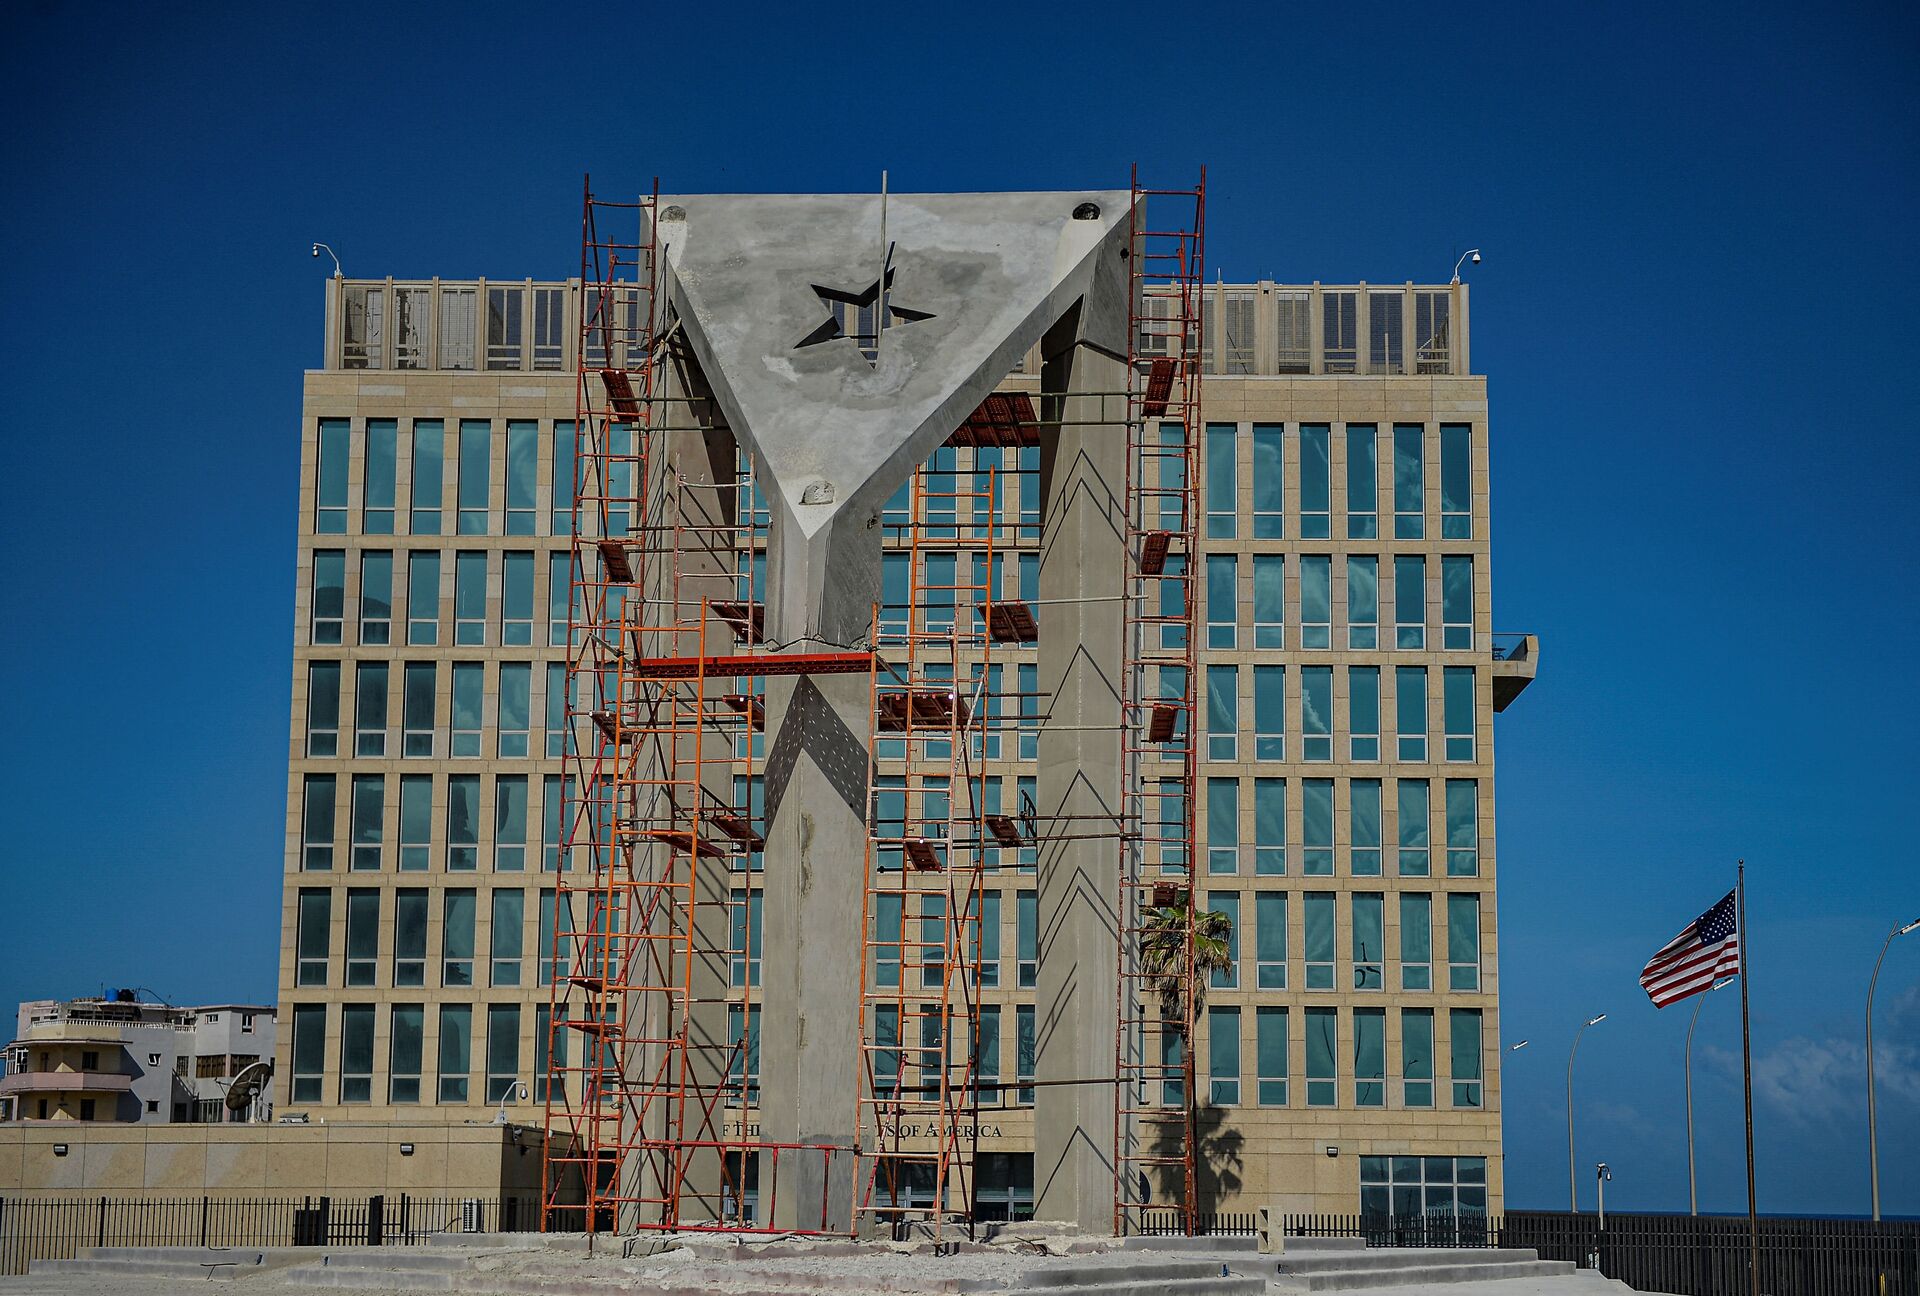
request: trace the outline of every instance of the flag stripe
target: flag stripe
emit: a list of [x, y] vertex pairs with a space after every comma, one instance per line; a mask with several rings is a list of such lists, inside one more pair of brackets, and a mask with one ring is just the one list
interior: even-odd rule
[[1723, 900], [1703, 914], [1652, 956], [1641, 973], [1640, 982], [1657, 1008], [1663, 1007], [1707, 989], [1719, 978], [1742, 972], [1736, 893], [1730, 892]]

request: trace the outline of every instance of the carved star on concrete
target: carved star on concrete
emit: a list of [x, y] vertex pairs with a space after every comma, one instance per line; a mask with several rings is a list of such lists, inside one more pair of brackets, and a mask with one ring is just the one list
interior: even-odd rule
[[883, 276], [857, 293], [815, 283], [811, 288], [827, 311], [828, 317], [795, 344], [796, 350], [843, 338], [853, 341], [870, 366], [876, 365], [881, 332], [888, 328], [933, 318], [933, 313], [901, 306], [892, 300], [893, 269], [890, 250]]

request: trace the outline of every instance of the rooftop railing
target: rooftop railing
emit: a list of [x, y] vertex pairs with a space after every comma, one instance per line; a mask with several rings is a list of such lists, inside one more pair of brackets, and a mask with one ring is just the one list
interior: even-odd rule
[[1496, 633], [1491, 636], [1491, 659], [1496, 662], [1517, 661], [1526, 659], [1531, 650], [1530, 645], [1534, 637], [1529, 633]]
[[[1467, 290], [1464, 284], [1430, 285], [1286, 285], [1262, 281], [1250, 284], [1217, 283], [1200, 290], [1206, 372], [1222, 376], [1408, 376], [1468, 374]], [[575, 368], [581, 295], [577, 281], [513, 281], [371, 280], [334, 278], [327, 281], [325, 370], [484, 372], [570, 372]], [[1137, 350], [1151, 357], [1170, 346], [1169, 330], [1181, 314], [1175, 296], [1149, 292], [1141, 304]], [[639, 298], [621, 299], [615, 311], [636, 310]], [[617, 319], [609, 324], [607, 336], [617, 339], [623, 332]], [[1022, 368], [1038, 373], [1036, 354]]]

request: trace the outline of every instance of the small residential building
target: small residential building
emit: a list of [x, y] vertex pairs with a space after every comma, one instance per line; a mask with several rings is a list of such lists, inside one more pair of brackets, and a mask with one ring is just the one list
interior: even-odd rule
[[[273, 1007], [227, 1003], [184, 1008], [141, 1001], [125, 990], [111, 997], [28, 1001], [19, 1005], [17, 1031], [4, 1052], [4, 1074], [0, 1074], [0, 1122], [218, 1123], [268, 1119], [272, 1104], [270, 1069], [247, 1069], [272, 1059], [275, 1039]], [[250, 1100], [235, 1106], [227, 1101], [237, 1078]]]

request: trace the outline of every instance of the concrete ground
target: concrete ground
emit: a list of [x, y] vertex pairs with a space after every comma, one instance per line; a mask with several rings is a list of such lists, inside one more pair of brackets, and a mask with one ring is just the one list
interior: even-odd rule
[[[1627, 1296], [1627, 1287], [1569, 1266], [1521, 1263], [1531, 1252], [1483, 1253], [1463, 1260], [1459, 1252], [1370, 1252], [1375, 1266], [1412, 1262], [1393, 1285], [1374, 1286], [1364, 1251], [1322, 1252], [1304, 1268], [1281, 1266], [1247, 1248], [1220, 1251], [1123, 1249], [1106, 1240], [1052, 1238], [951, 1246], [758, 1239], [745, 1243], [707, 1238], [603, 1240], [590, 1257], [579, 1239], [472, 1239], [480, 1244], [379, 1248], [258, 1248], [209, 1253], [196, 1248], [132, 1248], [85, 1253], [73, 1261], [36, 1264], [34, 1273], [0, 1280], [0, 1296], [172, 1296], [206, 1292], [209, 1282], [274, 1296], [326, 1291], [388, 1296], [434, 1291], [515, 1296], [585, 1296], [616, 1291], [672, 1296], [938, 1296], [963, 1293], [1003, 1293], [1015, 1296], [1272, 1296], [1305, 1290], [1428, 1296]], [[1504, 1255], [1511, 1277], [1472, 1272], [1476, 1263], [1497, 1266]]]

